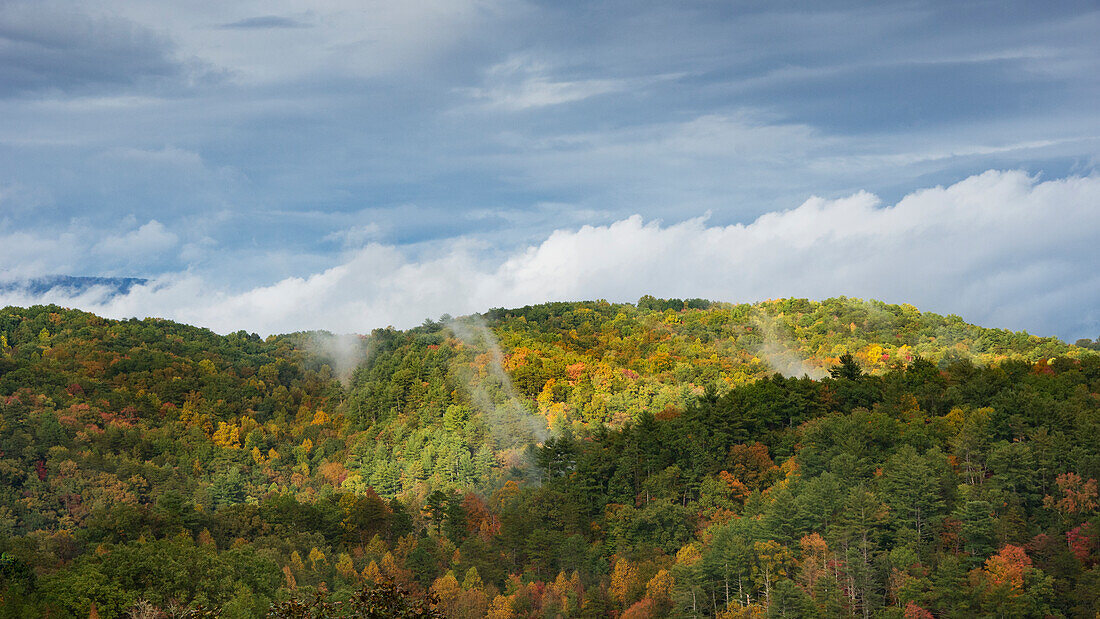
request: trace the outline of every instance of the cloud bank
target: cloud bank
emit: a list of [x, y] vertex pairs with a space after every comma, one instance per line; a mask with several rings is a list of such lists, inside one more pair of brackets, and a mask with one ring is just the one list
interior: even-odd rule
[[[818, 299], [841, 295], [912, 303], [924, 310], [959, 314], [971, 322], [1067, 338], [1094, 337], [1100, 329], [1100, 242], [1100, 175], [1042, 181], [1021, 171], [988, 171], [949, 186], [914, 191], [890, 206], [866, 191], [835, 200], [812, 198], [793, 209], [765, 214], [748, 224], [709, 226], [706, 216], [668, 224], [635, 215], [607, 225], [556, 230], [540, 242], [507, 252], [466, 238], [439, 242], [413, 255], [406, 248], [374, 242], [347, 251], [335, 265], [307, 277], [291, 277], [246, 291], [218, 288], [199, 272], [165, 274], [120, 296], [94, 289], [75, 297], [50, 294], [43, 298], [0, 296], [0, 304], [59, 303], [113, 317], [160, 316], [225, 332], [243, 329], [267, 334], [312, 329], [364, 333], [387, 324], [407, 328], [432, 317], [559, 300], [602, 298], [630, 302], [645, 294], [669, 297], [698, 297], [737, 302], [791, 296]], [[127, 240], [161, 246], [174, 242], [153, 220], [130, 235], [106, 242], [105, 249]]]

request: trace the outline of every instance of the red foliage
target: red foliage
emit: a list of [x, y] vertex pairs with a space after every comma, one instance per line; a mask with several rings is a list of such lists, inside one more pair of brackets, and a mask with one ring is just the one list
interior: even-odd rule
[[1055, 373], [1051, 367], [1047, 359], [1040, 359], [1032, 368], [1033, 373], [1037, 375], [1054, 375]]
[[1087, 565], [1091, 565], [1097, 561], [1094, 552], [1097, 548], [1097, 543], [1098, 539], [1090, 524], [1085, 524], [1074, 528], [1066, 532], [1068, 545], [1072, 553], [1083, 563]]
[[934, 619], [934, 615], [929, 611], [911, 601], [905, 606], [904, 615], [905, 619]]

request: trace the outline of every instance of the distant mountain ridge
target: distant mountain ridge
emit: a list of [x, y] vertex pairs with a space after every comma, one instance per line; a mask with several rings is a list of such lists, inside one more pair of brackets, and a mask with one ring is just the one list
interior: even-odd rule
[[14, 292], [37, 296], [46, 294], [59, 289], [69, 295], [81, 293], [95, 287], [103, 287], [110, 290], [109, 296], [122, 295], [126, 294], [135, 286], [146, 284], [149, 280], [145, 278], [131, 277], [103, 277], [60, 275], [49, 275], [41, 277], [0, 281], [0, 293], [7, 293]]

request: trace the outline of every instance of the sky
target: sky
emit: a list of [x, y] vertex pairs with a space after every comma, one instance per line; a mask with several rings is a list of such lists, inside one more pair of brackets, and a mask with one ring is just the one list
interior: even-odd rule
[[12, 288], [0, 293], [0, 305], [54, 302], [115, 317], [161, 316], [225, 331], [273, 333], [315, 329], [348, 332], [552, 300], [634, 301], [643, 294], [739, 302], [789, 296], [874, 298], [961, 317], [978, 324], [1074, 339], [1100, 335], [1100, 36], [1100, 2], [1088, 2], [576, 2], [473, 0], [186, 3], [151, 0], [87, 2], [0, 0], [0, 282], [53, 275], [148, 278], [122, 295], [104, 289], [31, 295]]

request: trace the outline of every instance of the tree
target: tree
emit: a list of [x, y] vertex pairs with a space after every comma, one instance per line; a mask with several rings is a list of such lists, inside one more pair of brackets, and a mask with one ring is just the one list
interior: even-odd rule
[[775, 584], [768, 607], [768, 616], [795, 619], [816, 617], [817, 614], [810, 597], [790, 579], [782, 579]]
[[755, 541], [754, 548], [755, 560], [753, 564], [753, 575], [759, 587], [763, 587], [764, 591], [765, 605], [770, 607], [772, 599], [772, 589], [776, 582], [787, 577], [789, 571], [793, 564], [793, 558], [789, 550], [784, 546], [773, 540]]
[[430, 593], [422, 597], [414, 596], [405, 588], [388, 581], [381, 583], [368, 583], [356, 591], [346, 603], [339, 603], [331, 600], [327, 593], [319, 592], [308, 598], [295, 598], [272, 606], [267, 614], [272, 619], [333, 619], [342, 618], [373, 619], [444, 619], [445, 615], [435, 608], [436, 598]]
[[884, 470], [881, 484], [887, 501], [897, 521], [915, 530], [918, 556], [941, 518], [945, 503], [941, 493], [940, 482], [943, 458], [935, 453], [922, 457], [912, 446], [904, 445], [895, 455], [891, 456]]
[[625, 609], [640, 598], [644, 592], [645, 583], [640, 581], [637, 566], [626, 558], [619, 558], [615, 563], [611, 576], [610, 584], [608, 590], [611, 596]]
[[863, 376], [863, 372], [855, 357], [848, 353], [844, 353], [839, 359], [840, 363], [837, 367], [830, 369], [830, 375], [835, 379], [857, 380]]
[[1040, 616], [1051, 615], [1054, 596], [1052, 579], [1041, 570], [1033, 566], [1031, 559], [1023, 548], [1006, 544], [999, 552], [987, 560], [983, 570], [974, 570], [971, 574], [971, 582], [977, 593], [982, 610], [990, 615], [1005, 616]]
[[646, 598], [652, 600], [656, 611], [661, 615], [667, 614], [671, 609], [673, 604], [672, 595], [675, 585], [675, 579], [666, 569], [661, 569], [646, 583]]
[[439, 490], [436, 490], [431, 493], [427, 497], [422, 511], [429, 522], [435, 524], [437, 532], [442, 532], [442, 523], [447, 517], [447, 507], [449, 503], [449, 498], [447, 494]]
[[838, 517], [835, 530], [838, 545], [843, 552], [849, 601], [866, 618], [882, 604], [880, 585], [874, 569], [874, 561], [881, 532], [880, 526], [885, 522], [889, 513], [876, 494], [862, 487], [856, 487], [850, 492]]

